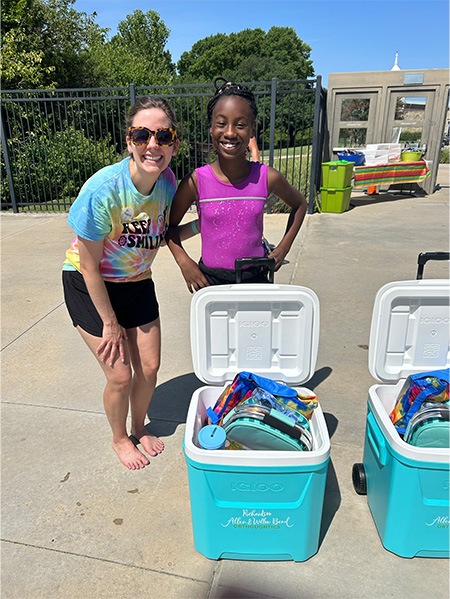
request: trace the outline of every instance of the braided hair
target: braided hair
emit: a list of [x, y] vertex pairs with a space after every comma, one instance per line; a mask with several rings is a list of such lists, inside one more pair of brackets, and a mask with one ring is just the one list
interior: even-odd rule
[[[228, 81], [221, 77], [219, 77], [214, 80], [215, 94], [209, 101], [207, 107], [207, 114], [208, 124], [211, 124], [213, 110], [221, 97], [226, 96], [235, 95], [244, 98], [249, 103], [255, 123], [257, 118], [257, 107], [254, 94], [248, 88], [236, 83]], [[223, 82], [220, 86], [219, 82]]]

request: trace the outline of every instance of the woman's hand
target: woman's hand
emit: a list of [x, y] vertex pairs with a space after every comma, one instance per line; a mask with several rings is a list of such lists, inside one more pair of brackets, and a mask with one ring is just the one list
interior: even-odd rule
[[103, 280], [99, 268], [100, 262], [103, 252], [103, 241], [93, 241], [87, 240], [79, 236], [78, 242], [80, 257], [80, 267], [91, 299], [103, 323], [102, 339], [96, 351], [98, 357], [102, 362], [107, 364], [112, 367], [119, 357], [123, 363], [127, 357], [127, 334], [125, 329], [118, 323], [116, 315], [113, 309]]
[[127, 331], [115, 321], [103, 325], [103, 331], [102, 340], [97, 349], [97, 355], [102, 362], [106, 363], [112, 368], [119, 357], [122, 362], [125, 362], [126, 357]]

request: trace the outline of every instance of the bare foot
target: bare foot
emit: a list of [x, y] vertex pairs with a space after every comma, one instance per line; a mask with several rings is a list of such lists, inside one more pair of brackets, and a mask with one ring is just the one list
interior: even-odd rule
[[153, 457], [161, 453], [164, 449], [164, 444], [162, 440], [155, 436], [149, 434], [147, 430], [143, 429], [141, 433], [132, 432], [132, 434], [141, 444], [143, 448], [147, 453]]
[[145, 455], [133, 444], [131, 440], [128, 437], [117, 442], [113, 442], [112, 446], [124, 466], [131, 470], [141, 469], [150, 464], [149, 461]]

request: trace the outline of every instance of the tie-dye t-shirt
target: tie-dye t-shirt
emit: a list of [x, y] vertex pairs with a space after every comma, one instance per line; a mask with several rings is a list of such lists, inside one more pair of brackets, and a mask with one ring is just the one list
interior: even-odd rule
[[87, 180], [69, 211], [68, 223], [74, 230], [77, 236], [66, 254], [66, 259], [63, 266], [64, 270], [80, 270], [78, 246], [78, 236], [91, 241], [104, 241], [103, 253], [100, 263], [100, 271], [104, 280], [112, 282], [130, 282], [151, 278], [151, 265], [167, 231], [172, 201], [176, 186], [175, 176], [170, 168], [165, 169], [156, 182], [151, 194], [147, 196], [142, 195], [135, 187], [131, 179], [129, 168], [130, 157], [117, 163], [103, 168]]

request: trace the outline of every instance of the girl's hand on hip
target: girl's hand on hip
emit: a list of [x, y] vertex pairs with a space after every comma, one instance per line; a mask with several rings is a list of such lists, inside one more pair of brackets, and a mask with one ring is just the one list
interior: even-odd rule
[[204, 275], [195, 261], [189, 258], [180, 267], [188, 288], [191, 293], [193, 293], [204, 287], [209, 286], [209, 284]]
[[280, 246], [276, 246], [268, 255], [269, 258], [273, 258], [275, 261], [275, 271], [278, 271], [282, 265], [285, 258], [287, 254]]

